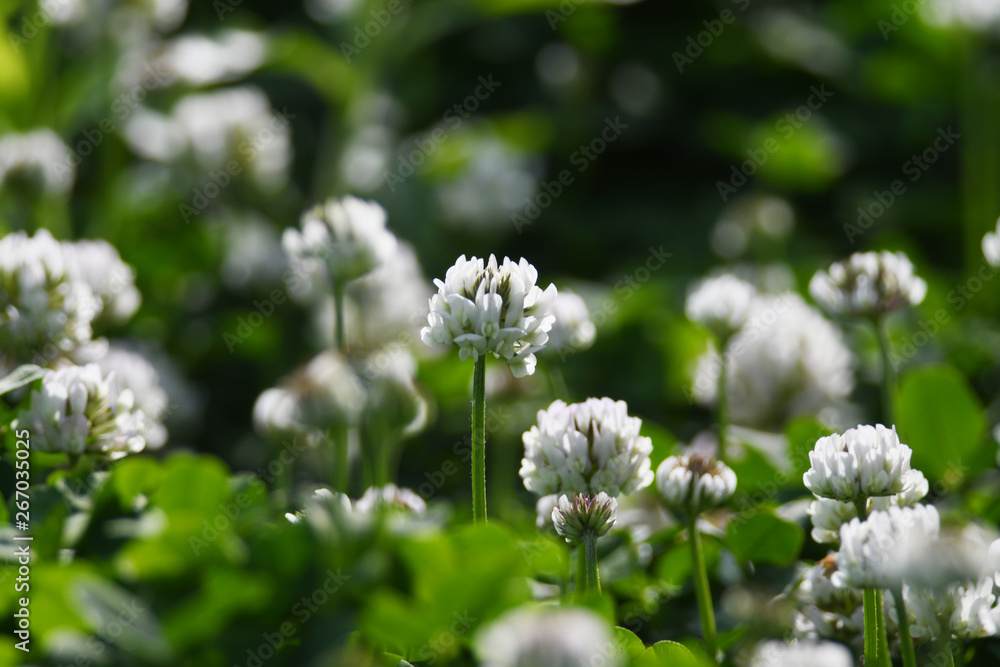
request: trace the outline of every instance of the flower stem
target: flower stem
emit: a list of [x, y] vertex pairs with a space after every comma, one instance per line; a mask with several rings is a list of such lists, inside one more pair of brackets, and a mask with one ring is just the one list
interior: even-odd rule
[[595, 593], [600, 594], [601, 590], [599, 578], [597, 552], [596, 548], [597, 536], [595, 532], [591, 531], [586, 531], [583, 536], [583, 547], [585, 558], [585, 581], [583, 589], [587, 594]]
[[883, 376], [881, 385], [883, 416], [886, 426], [891, 427], [894, 423], [894, 405], [893, 401], [896, 379], [891, 357], [891, 344], [884, 316], [875, 320], [874, 324], [879, 344], [882, 361]]
[[586, 580], [587, 576], [585, 546], [582, 542], [577, 549], [577, 568], [575, 580], [575, 591], [578, 598], [583, 599], [586, 587]]
[[863, 591], [864, 631], [864, 658], [866, 667], [876, 667], [878, 664], [878, 624], [876, 612], [877, 594], [876, 589], [866, 588]]
[[909, 620], [905, 603], [901, 587], [892, 591], [899, 620], [902, 659], [904, 667], [916, 667], [916, 658], [912, 638], [910, 634]]
[[485, 416], [486, 411], [485, 398], [485, 355], [480, 355], [475, 364], [473, 384], [472, 443], [472, 482], [473, 512], [474, 522], [487, 522], [486, 483]]
[[345, 334], [344, 311], [345, 288], [342, 282], [335, 281], [333, 287], [333, 291], [335, 314], [335, 349], [342, 353], [345, 351]]
[[722, 345], [722, 352], [720, 356], [719, 376], [717, 380], [717, 407], [718, 439], [718, 460], [724, 460], [726, 451], [728, 428], [728, 406], [726, 388], [726, 367], [725, 344], [723, 340]]
[[889, 646], [887, 628], [884, 617], [882, 598], [882, 591], [875, 588], [875, 598], [876, 620], [878, 627], [878, 664], [882, 667], [892, 667], [892, 663]]
[[716, 629], [714, 613], [706, 566], [700, 536], [697, 527], [697, 512], [688, 511], [688, 534], [691, 551], [695, 591], [706, 649], [713, 664], [717, 664]]

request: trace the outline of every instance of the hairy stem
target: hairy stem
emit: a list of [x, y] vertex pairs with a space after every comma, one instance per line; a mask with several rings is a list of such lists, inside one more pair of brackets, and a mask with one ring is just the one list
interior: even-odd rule
[[901, 587], [892, 591], [899, 620], [902, 659], [904, 667], [916, 667], [916, 661], [915, 652], [909, 626], [909, 620], [905, 603]]
[[706, 649], [713, 665], [717, 662], [716, 627], [708, 576], [700, 536], [697, 527], [697, 512], [688, 511], [688, 529], [693, 569], [694, 585]]
[[592, 531], [587, 531], [583, 537], [583, 546], [585, 558], [585, 576], [584, 591], [589, 594], [594, 593], [600, 594], [601, 590], [598, 571], [598, 563], [596, 547], [597, 539], [596, 533]]
[[472, 482], [473, 512], [474, 522], [487, 522], [486, 483], [485, 416], [486, 411], [485, 396], [485, 355], [481, 355], [475, 363], [473, 383], [472, 442]]

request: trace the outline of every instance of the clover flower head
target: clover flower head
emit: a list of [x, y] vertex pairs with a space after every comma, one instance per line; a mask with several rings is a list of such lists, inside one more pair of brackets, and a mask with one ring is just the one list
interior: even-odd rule
[[596, 327], [591, 320], [585, 303], [580, 296], [569, 290], [560, 290], [553, 302], [550, 311], [555, 318], [550, 332], [546, 350], [552, 350], [561, 354], [586, 350], [593, 344], [596, 334]]
[[145, 417], [141, 410], [134, 410], [134, 399], [131, 391], [119, 388], [113, 371], [105, 376], [95, 363], [84, 366], [68, 366], [48, 373], [42, 378], [40, 388], [31, 392], [29, 407], [19, 413], [15, 428], [27, 428], [32, 436], [32, 445], [39, 452], [63, 452], [76, 455], [88, 454], [113, 460], [140, 451], [146, 446], [145, 433]]
[[73, 352], [89, 343], [92, 335], [91, 322], [99, 311], [93, 308], [95, 297], [90, 287], [77, 274], [63, 247], [47, 230], [41, 229], [31, 238], [23, 232], [12, 233], [0, 239], [0, 349], [13, 361], [38, 363], [36, 357], [42, 354], [50, 361]]
[[365, 420], [392, 433], [413, 434], [425, 426], [428, 408], [427, 403], [415, 385], [416, 361], [409, 351], [398, 346], [377, 350], [355, 362], [355, 369], [365, 389], [366, 397], [364, 408]]
[[559, 399], [537, 414], [537, 423], [521, 436], [526, 447], [520, 474], [527, 489], [539, 495], [558, 494], [574, 494], [595, 495], [603, 491], [611, 497], [632, 493], [649, 485], [654, 480], [649, 457], [652, 450], [651, 438], [639, 436], [641, 419], [629, 416], [625, 402], [604, 398], [589, 398], [585, 402], [568, 405]]
[[462, 360], [471, 357], [476, 360], [489, 353], [507, 363], [516, 378], [535, 373], [536, 354], [544, 348], [555, 319], [550, 310], [557, 295], [556, 287], [550, 284], [544, 291], [536, 285], [538, 271], [523, 258], [517, 263], [505, 257], [501, 265], [492, 254], [488, 260], [462, 255], [447, 272], [445, 280], [434, 279], [439, 291], [430, 298], [428, 325], [421, 330], [421, 338], [426, 345], [457, 344]]
[[861, 590], [847, 588], [839, 588], [833, 584], [832, 578], [836, 570], [835, 554], [831, 554], [810, 566], [800, 566], [800, 573], [790, 593], [796, 607], [793, 624], [793, 634], [796, 638], [805, 639], [824, 638], [828, 639], [851, 640], [860, 636], [863, 626], [863, 603]]
[[752, 302], [757, 296], [756, 288], [749, 283], [731, 274], [724, 274], [701, 281], [690, 293], [686, 299], [685, 309], [688, 319], [703, 325], [713, 332], [721, 340], [726, 340], [743, 326], [749, 316]]
[[[811, 536], [817, 543], [836, 543], [839, 539], [841, 526], [857, 516], [857, 509], [854, 503], [824, 498], [818, 498], [810, 504], [808, 511], [813, 525]], [[929, 484], [920, 470], [911, 469], [903, 475], [903, 489], [895, 495], [868, 498], [867, 510], [886, 510], [890, 507], [910, 507], [915, 505], [926, 496], [929, 490]]]
[[140, 353], [113, 343], [109, 348], [105, 356], [96, 362], [105, 376], [113, 371], [120, 389], [127, 389], [133, 394], [135, 407], [142, 411], [145, 418], [144, 431], [147, 449], [157, 449], [165, 443], [167, 438], [167, 431], [162, 422], [167, 415], [171, 398], [161, 383], [159, 373], [152, 363]]
[[46, 129], [40, 129], [22, 134], [8, 134], [0, 137], [0, 188], [15, 175], [21, 175], [35, 183], [41, 192], [55, 194], [64, 194], [69, 191], [73, 184], [75, 176], [75, 167], [71, 159], [70, 151], [62, 140], [53, 131]]
[[370, 487], [354, 504], [354, 510], [359, 513], [370, 514], [380, 507], [390, 510], [422, 515], [426, 514], [427, 506], [423, 498], [409, 488], [399, 487], [391, 483], [381, 487]]
[[481, 631], [476, 638], [475, 645], [482, 667], [575, 667], [600, 664], [606, 667], [621, 667], [623, 660], [616, 648], [607, 625], [595, 612], [581, 608], [535, 607], [521, 607], [506, 613]]
[[91, 318], [102, 314], [112, 321], [118, 323], [126, 322], [138, 309], [142, 300], [141, 295], [135, 285], [135, 270], [123, 261], [115, 247], [103, 240], [81, 240], [62, 244], [69, 262], [73, 263], [77, 276], [89, 285], [95, 297], [90, 307], [95, 311]]
[[995, 267], [1000, 267], [1000, 220], [998, 220], [995, 232], [989, 232], [982, 238], [982, 250], [985, 257], [990, 264]]
[[891, 507], [885, 511], [874, 511], [864, 522], [856, 518], [841, 526], [840, 549], [836, 557], [837, 571], [833, 576], [834, 584], [841, 587], [866, 588], [899, 588], [913, 566], [908, 561], [924, 557], [923, 549], [937, 541], [940, 531], [940, 518], [936, 508], [926, 505], [917, 505], [913, 507]]
[[788, 643], [778, 640], [767, 640], [757, 645], [749, 667], [800, 667], [804, 665], [811, 667], [853, 667], [854, 661], [851, 651], [842, 644], [830, 641], [812, 640], [793, 641]]
[[904, 586], [903, 592], [907, 607], [911, 633], [915, 639], [929, 641], [955, 636], [961, 639], [971, 639], [997, 635], [1000, 630], [1000, 610], [997, 606], [997, 599], [992, 578], [987, 576], [980, 579], [954, 583], [943, 590], [913, 586]]
[[923, 300], [927, 291], [926, 282], [915, 275], [913, 265], [903, 252], [874, 252], [855, 253], [845, 260], [833, 264], [826, 272], [818, 271], [810, 282], [810, 293], [823, 308], [834, 314], [859, 317], [876, 317], [909, 305], [919, 305]]
[[656, 471], [657, 488], [667, 505], [673, 509], [698, 513], [719, 506], [728, 500], [735, 491], [737, 480], [735, 473], [723, 463], [712, 458], [696, 454], [689, 454], [681, 456], [671, 456], [664, 460]]
[[560, 496], [559, 494], [548, 494], [539, 498], [536, 503], [536, 525], [540, 531], [554, 532], [555, 528], [553, 522], [553, 510], [557, 507]]
[[569, 543], [575, 545], [581, 544], [588, 533], [598, 537], [605, 535], [616, 522], [618, 503], [616, 499], [609, 497], [604, 491], [593, 496], [576, 494], [571, 498], [564, 494], [560, 496], [556, 505], [552, 510], [551, 518], [556, 532]]
[[348, 362], [337, 352], [329, 349], [315, 357], [276, 387], [267, 390], [258, 397], [253, 410], [253, 421], [257, 432], [270, 437], [303, 436], [315, 441], [334, 426], [357, 423], [365, 403], [365, 392], [361, 382]]
[[346, 197], [340, 200], [332, 199], [323, 204], [312, 207], [303, 214], [300, 224], [301, 229], [287, 228], [282, 235], [282, 246], [292, 260], [319, 259], [324, 261], [331, 277], [336, 285], [359, 278], [386, 264], [395, 256], [397, 240], [394, 234], [386, 228], [387, 213], [379, 204], [352, 197]]
[[698, 360], [692, 390], [694, 399], [705, 405], [713, 405], [718, 399], [719, 374], [723, 371], [722, 355], [725, 355], [725, 387], [731, 423], [758, 428], [781, 427], [789, 417], [802, 414], [814, 414], [839, 404], [848, 398], [854, 386], [854, 357], [845, 343], [842, 332], [795, 293], [761, 295], [754, 299], [745, 323], [729, 340], [721, 352], [712, 348]]
[[803, 476], [805, 486], [817, 496], [848, 502], [853, 502], [871, 497], [898, 494], [904, 490], [904, 481], [910, 468], [911, 449], [906, 444], [901, 444], [894, 428], [889, 429], [880, 424], [874, 426], [862, 425], [840, 434], [834, 434], [819, 439], [810, 455], [811, 468]]

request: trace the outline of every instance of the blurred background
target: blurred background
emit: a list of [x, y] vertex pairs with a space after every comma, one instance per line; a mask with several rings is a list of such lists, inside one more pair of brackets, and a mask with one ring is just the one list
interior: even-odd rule
[[[143, 305], [126, 325], [105, 324], [97, 333], [138, 346], [154, 362], [170, 395], [167, 451], [186, 448], [218, 455], [234, 470], [254, 470], [268, 461], [267, 445], [251, 428], [256, 397], [327, 345], [330, 320], [294, 299], [279, 235], [314, 203], [349, 194], [377, 201], [388, 211], [388, 228], [413, 247], [417, 262], [395, 296], [410, 308], [400, 341], [420, 354], [418, 381], [430, 402], [427, 429], [409, 440], [399, 463], [399, 482], [417, 489], [446, 464], [467, 434], [472, 364], [424, 347], [417, 339], [431, 285], [461, 255], [525, 257], [538, 268], [542, 287], [551, 282], [582, 295], [598, 331], [590, 350], [542, 357], [539, 374], [516, 383], [501, 364], [491, 364], [490, 405], [498, 420], [489, 445], [491, 503], [530, 515], [533, 501], [516, 475], [522, 453], [520, 435], [554, 396], [624, 398], [663, 452], [711, 424], [711, 411], [689, 400], [692, 371], [708, 337], [682, 315], [690, 281], [726, 266], [773, 290], [805, 288], [813, 272], [857, 249], [905, 250], [932, 289], [902, 328], [913, 329], [940, 309], [963, 311], [902, 365], [945, 359], [962, 370], [998, 420], [1000, 332], [995, 323], [999, 282], [984, 282], [967, 297], [955, 295], [983, 265], [979, 243], [1000, 212], [1000, 73], [997, 45], [1000, 3], [987, 0], [788, 2], [753, 0], [683, 3], [528, 0], [307, 0], [303, 3], [67, 0], [36, 3], [1, 0], [6, 35], [0, 42], [0, 225], [3, 231], [49, 229], [59, 239], [106, 238], [135, 270]], [[847, 331], [860, 356], [854, 414], [874, 418], [878, 369], [873, 337], [863, 330]], [[467, 512], [468, 480], [463, 467], [432, 491]]]

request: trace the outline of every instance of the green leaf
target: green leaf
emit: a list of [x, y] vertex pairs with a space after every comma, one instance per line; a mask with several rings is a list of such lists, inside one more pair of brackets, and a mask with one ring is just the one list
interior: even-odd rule
[[954, 486], [991, 461], [991, 449], [980, 446], [986, 431], [986, 422], [982, 406], [965, 379], [958, 370], [946, 365], [933, 365], [915, 369], [903, 377], [897, 398], [897, 425], [901, 440], [913, 449], [912, 465], [923, 472], [929, 479]]
[[49, 371], [35, 365], [27, 364], [19, 367], [6, 376], [0, 379], [0, 396], [20, 388], [43, 377]]
[[660, 641], [645, 650], [642, 655], [635, 663], [639, 667], [698, 667], [698, 663], [693, 653], [681, 644], [668, 641]]
[[614, 639], [619, 649], [629, 660], [633, 660], [642, 656], [646, 650], [646, 648], [641, 640], [633, 632], [621, 627], [613, 627]]
[[802, 476], [811, 468], [809, 454], [814, 448], [817, 440], [832, 433], [813, 416], [800, 416], [790, 421], [785, 428], [785, 434], [788, 444], [789, 471], [790, 483], [803, 488]]
[[784, 520], [769, 512], [762, 511], [739, 517], [728, 523], [726, 537], [728, 546], [741, 560], [783, 566], [790, 564], [797, 558], [804, 540], [804, 532], [798, 525]]

